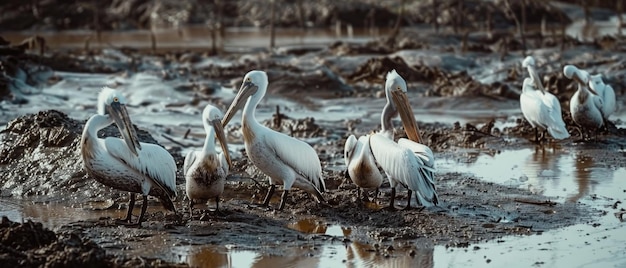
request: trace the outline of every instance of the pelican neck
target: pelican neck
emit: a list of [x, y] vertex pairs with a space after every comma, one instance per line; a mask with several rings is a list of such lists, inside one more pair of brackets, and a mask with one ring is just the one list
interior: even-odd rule
[[381, 116], [381, 125], [382, 131], [393, 130], [392, 118], [396, 116], [397, 115], [397, 111], [393, 106], [390, 100], [388, 98], [388, 100], [382, 111]]
[[242, 118], [242, 121], [243, 125], [251, 125], [255, 124], [260, 125], [256, 119], [255, 115], [255, 111], [260, 101], [263, 97], [264, 94], [259, 94], [258, 90], [256, 93], [251, 95], [248, 99], [244, 107]]
[[88, 121], [87, 120], [85, 127], [85, 131], [87, 131], [90, 136], [97, 137], [97, 135], [98, 131], [108, 126], [113, 123], [112, 120], [109, 115], [94, 114]]
[[215, 137], [216, 135], [215, 130], [213, 127], [209, 126], [208, 122], [204, 121], [204, 127], [206, 134], [202, 152], [206, 154], [213, 154], [216, 152], [215, 147]]

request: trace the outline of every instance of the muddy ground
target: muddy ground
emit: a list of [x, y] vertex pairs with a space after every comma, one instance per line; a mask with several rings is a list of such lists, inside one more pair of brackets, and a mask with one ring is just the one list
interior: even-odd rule
[[[284, 211], [276, 211], [278, 199], [274, 198], [269, 209], [257, 205], [264, 196], [268, 185], [267, 180], [247, 160], [244, 153], [237, 158], [220, 205], [225, 215], [217, 215], [203, 207], [190, 216], [184, 198], [181, 151], [186, 145], [183, 138], [174, 140], [168, 148], [177, 161], [177, 216], [166, 212], [151, 198], [146, 221], [140, 228], [120, 226], [110, 217], [85, 219], [67, 224], [50, 233], [38, 223], [13, 223], [4, 218], [0, 224], [0, 261], [22, 266], [60, 265], [149, 266], [176, 266], [171, 258], [152, 256], [129, 256], [126, 252], [156, 241], [170, 245], [230, 245], [271, 255], [285, 254], [283, 248], [303, 248], [308, 255], [319, 253], [318, 243], [365, 243], [371, 252], [381, 256], [414, 255], [416, 250], [440, 245], [463, 247], [509, 235], [537, 235], [544, 231], [580, 223], [592, 222], [592, 217], [607, 213], [575, 202], [558, 203], [531, 191], [484, 182], [470, 174], [437, 173], [437, 190], [442, 203], [437, 208], [390, 211], [383, 209], [389, 202], [389, 185], [385, 182], [375, 202], [356, 201], [356, 188], [334, 164], [343, 157], [343, 143], [349, 133], [363, 134], [378, 128], [376, 124], [353, 121], [317, 121], [313, 118], [291, 118], [288, 111], [282, 111], [264, 124], [299, 138], [321, 138], [313, 144], [320, 157], [328, 190], [324, 195], [329, 204], [319, 205], [299, 189], [292, 192]], [[195, 100], [210, 99], [222, 109], [229, 103], [212, 95], [219, 85], [237, 87], [243, 75], [251, 69], [266, 69], [271, 83], [270, 92], [312, 107], [320, 105], [310, 99], [363, 98], [374, 100], [381, 97], [381, 85], [386, 72], [396, 69], [409, 83], [418, 96], [516, 101], [525, 71], [518, 65], [508, 65], [503, 69], [504, 79], [489, 83], [481, 82], [453, 62], [433, 67], [424, 62], [408, 62], [394, 53], [402, 50], [438, 48], [440, 52], [475, 53], [484, 57], [509, 59], [521, 56], [520, 45], [510, 32], [507, 38], [490, 39], [483, 32], [469, 37], [457, 34], [418, 36], [410, 29], [404, 29], [399, 35], [365, 44], [335, 43], [323, 49], [284, 50], [280, 52], [256, 51], [246, 55], [221, 55], [234, 64], [228, 67], [212, 65], [196, 69], [182, 64], [196, 62], [208, 56], [206, 52], [188, 51], [152, 52], [119, 47], [122, 58], [112, 58], [99, 49], [52, 50], [41, 56], [27, 46], [0, 44], [0, 96], [6, 103], [29, 105], [29, 93], [19, 81], [31, 86], [52, 85], [60, 80], [52, 72], [131, 74], [159, 66], [163, 81], [186, 80], [176, 90], [194, 95]], [[552, 49], [561, 46], [569, 53], [554, 52], [551, 57], [556, 63], [543, 62], [543, 78], [547, 89], [559, 98], [571, 138], [558, 142], [549, 139], [538, 143], [531, 142], [534, 133], [527, 122], [519, 119], [510, 126], [496, 127], [492, 118], [472, 124], [419, 123], [426, 144], [432, 148], [438, 159], [445, 158], [467, 163], [475, 160], [476, 149], [491, 154], [519, 148], [582, 148], [582, 154], [607, 167], [624, 167], [626, 129], [614, 127], [624, 122], [614, 121], [597, 135], [597, 139], [581, 140], [567, 108], [575, 86], [558, 71], [565, 62], [599, 70], [614, 71], [607, 79], [622, 97], [625, 86], [622, 73], [616, 71], [624, 66], [624, 61], [609, 54], [624, 50], [622, 38], [608, 37], [586, 44], [569, 37], [528, 37], [535, 48]], [[122, 210], [126, 208], [127, 194], [101, 186], [83, 172], [78, 147], [85, 118], [71, 118], [62, 112], [45, 109], [38, 113], [12, 118], [0, 133], [0, 197], [10, 199], [36, 199], [43, 204], [56, 203], [96, 210]], [[228, 127], [230, 141], [241, 144], [238, 124]], [[324, 233], [328, 226], [342, 226], [344, 237], [330, 236]], [[159, 143], [138, 125], [140, 139], [145, 142]], [[363, 55], [365, 60], [345, 62], [342, 57]], [[119, 135], [113, 126], [101, 132], [102, 136]], [[406, 191], [400, 191], [398, 210], [406, 203]], [[314, 88], [309, 97], [302, 97], [298, 88]], [[600, 56], [576, 58], [577, 51]], [[493, 17], [504, 16], [494, 11]], [[557, 11], [538, 9], [544, 13]], [[415, 23], [424, 21], [411, 17]]]

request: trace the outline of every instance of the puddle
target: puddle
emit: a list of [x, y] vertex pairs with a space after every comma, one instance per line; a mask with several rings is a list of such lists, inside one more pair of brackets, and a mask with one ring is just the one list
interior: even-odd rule
[[185, 262], [194, 267], [433, 267], [433, 249], [426, 249], [409, 251], [405, 249], [394, 250], [384, 254], [378, 254], [373, 246], [355, 242], [322, 245], [318, 246], [314, 245], [297, 248], [287, 248], [284, 252], [290, 256], [273, 256], [263, 255], [257, 252], [249, 250], [241, 250], [231, 247], [184, 246], [174, 248], [173, 252], [177, 255], [177, 262]]
[[350, 227], [343, 227], [335, 225], [331, 225], [312, 219], [305, 219], [299, 221], [293, 222], [287, 225], [288, 228], [305, 233], [310, 234], [325, 234], [327, 235], [341, 237], [349, 237], [352, 231]]
[[478, 154], [474, 163], [459, 163], [449, 159], [443, 159], [437, 162], [438, 171], [444, 173], [448, 172], [471, 173], [483, 180], [509, 186], [524, 188], [536, 193], [556, 198], [552, 201], [569, 202], [576, 202], [587, 196], [594, 194], [598, 196], [618, 198], [626, 197], [626, 193], [623, 192], [626, 187], [626, 168], [602, 167], [592, 158], [573, 151], [556, 148], [541, 147], [535, 150], [531, 149], [504, 151], [492, 156], [485, 154]]

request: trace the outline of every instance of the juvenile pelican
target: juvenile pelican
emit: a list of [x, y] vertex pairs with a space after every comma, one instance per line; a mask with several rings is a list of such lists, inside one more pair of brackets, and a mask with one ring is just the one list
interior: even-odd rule
[[520, 96], [520, 107], [524, 117], [531, 125], [535, 130], [535, 141], [539, 142], [538, 129], [540, 127], [543, 131], [547, 130], [554, 139], [564, 139], [570, 136], [562, 119], [561, 108], [559, 101], [555, 96], [545, 90], [534, 68], [535, 64], [533, 57], [527, 56], [522, 63], [523, 67], [527, 68], [530, 78], [525, 78], [523, 83], [522, 92]]
[[602, 99], [602, 112], [605, 120], [608, 120], [609, 116], [613, 114], [616, 110], [616, 100], [615, 93], [613, 89], [610, 85], [604, 83], [602, 79], [602, 74], [590, 75], [589, 87], [597, 92], [599, 97]]
[[[98, 99], [98, 113], [92, 116], [85, 125], [81, 140], [81, 154], [87, 173], [97, 181], [103, 184], [116, 189], [130, 192], [130, 198], [127, 215], [124, 221], [130, 222], [134, 205], [136, 193], [141, 193], [143, 197], [143, 203], [140, 216], [137, 222], [138, 225], [143, 221], [148, 202], [147, 196], [151, 195], [159, 198], [164, 207], [176, 213], [171, 199], [176, 196], [175, 188], [176, 178], [176, 165], [172, 156], [164, 149], [158, 145], [139, 142], [126, 109], [126, 100], [120, 92], [109, 88], [104, 88], [100, 93]], [[109, 137], [102, 139], [97, 136], [98, 131], [113, 123], [117, 125], [123, 139]]]
[[267, 206], [274, 192], [276, 183], [283, 184], [284, 190], [278, 210], [283, 210], [287, 195], [292, 186], [302, 189], [314, 196], [318, 203], [324, 201], [321, 192], [325, 191], [325, 184], [322, 178], [322, 171], [319, 159], [314, 149], [305, 142], [272, 130], [259, 123], [254, 116], [255, 109], [266, 92], [268, 84], [267, 73], [255, 70], [246, 74], [241, 87], [222, 121], [222, 125], [227, 125], [237, 111], [244, 105], [242, 119], [242, 128], [246, 152], [251, 162], [269, 178], [270, 188], [262, 205]]
[[[371, 149], [375, 159], [386, 173], [392, 190], [389, 209], [394, 209], [396, 185], [400, 184], [408, 189], [409, 195], [406, 208], [410, 208], [410, 201], [413, 191], [415, 192], [419, 203], [424, 206], [431, 206], [439, 204], [434, 182], [434, 156], [431, 150], [427, 146], [420, 144], [421, 140], [414, 116], [406, 94], [407, 88], [405, 80], [393, 70], [387, 74], [385, 88], [387, 102], [381, 115], [381, 131], [371, 136], [370, 141]], [[397, 143], [393, 141], [393, 127], [391, 119], [399, 114], [409, 139], [400, 139]]]
[[579, 127], [579, 132], [583, 140], [585, 138], [583, 128], [588, 129], [593, 129], [597, 130], [603, 126], [602, 100], [594, 89], [588, 87], [589, 79], [589, 75], [585, 70], [580, 70], [576, 67], [572, 65], [566, 65], [563, 70], [565, 77], [578, 81], [578, 89], [572, 97], [570, 101], [570, 111], [575, 122]]
[[[186, 182], [186, 193], [189, 200], [189, 205], [190, 215], [193, 219], [193, 207], [195, 199], [208, 200], [206, 199], [215, 198], [216, 206], [216, 212], [219, 213], [219, 199], [224, 189], [225, 179], [228, 174], [231, 162], [227, 145], [221, 121], [222, 117], [222, 113], [215, 107], [211, 105], [207, 105], [203, 111], [202, 117], [204, 127], [206, 134], [204, 145], [201, 151], [192, 151], [187, 154], [184, 161], [184, 171]], [[215, 140], [216, 136], [222, 148], [222, 154], [217, 152], [215, 146]]]
[[[347, 173], [354, 184], [361, 188], [368, 189], [372, 189], [373, 188], [378, 189], [382, 183], [383, 177], [376, 165], [376, 163], [370, 147], [370, 135], [362, 136], [357, 140], [354, 135], [350, 135], [346, 141], [344, 148], [344, 158], [347, 168]], [[361, 197], [361, 189], [358, 189], [358, 201]]]

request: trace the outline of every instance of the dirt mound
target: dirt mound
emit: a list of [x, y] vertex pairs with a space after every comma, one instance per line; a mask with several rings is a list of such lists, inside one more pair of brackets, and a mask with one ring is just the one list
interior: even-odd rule
[[[70, 197], [65, 194], [90, 196], [92, 194], [110, 192], [109, 188], [103, 187], [88, 177], [84, 171], [79, 149], [80, 139], [85, 122], [72, 119], [62, 112], [49, 110], [16, 118], [8, 123], [6, 129], [0, 132], [1, 145], [0, 150], [2, 157], [0, 161], [0, 181], [3, 196], [16, 195], [46, 195], [52, 192], [64, 193], [53, 196]], [[103, 137], [110, 136], [120, 137], [119, 132], [115, 126], [109, 126], [98, 134]], [[146, 131], [137, 129], [137, 133], [141, 142], [157, 143]], [[181, 157], [176, 155], [178, 162], [182, 163]]]
[[81, 238], [77, 235], [72, 233], [59, 235], [43, 227], [41, 223], [29, 221], [22, 223], [11, 222], [6, 216], [0, 222], [0, 260], [6, 267], [143, 267], [147, 266], [151, 267], [176, 266], [160, 260], [147, 259], [138, 262], [137, 257], [131, 258], [108, 255], [105, 250], [90, 240]]

